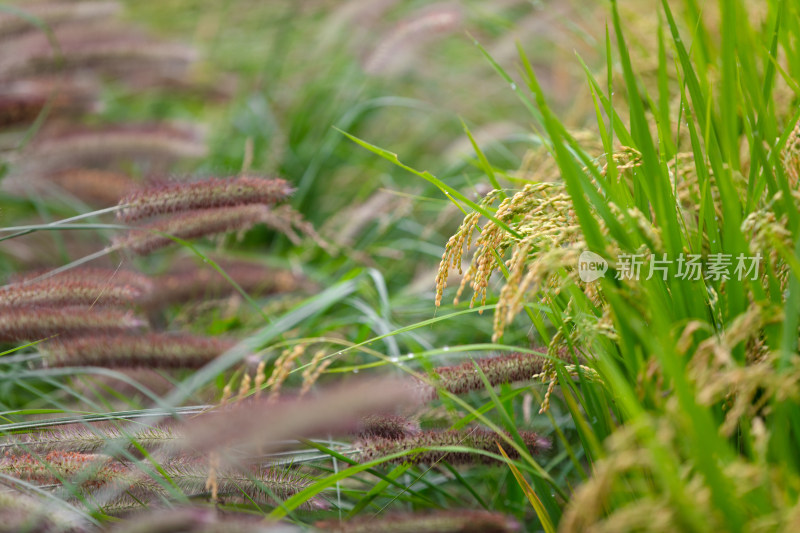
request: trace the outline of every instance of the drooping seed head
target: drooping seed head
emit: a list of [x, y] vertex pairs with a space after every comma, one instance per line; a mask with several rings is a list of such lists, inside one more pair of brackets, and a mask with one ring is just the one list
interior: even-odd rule
[[795, 189], [800, 183], [800, 121], [798, 121], [788, 138], [782, 154], [783, 165], [791, 186]]
[[86, 454], [74, 452], [52, 451], [43, 456], [24, 453], [19, 454], [7, 453], [0, 459], [0, 473], [25, 481], [44, 485], [59, 484], [64, 480], [71, 480], [80, 478], [88, 486], [100, 486], [113, 476], [113, 472], [118, 469], [111, 465], [110, 458], [102, 455]]
[[117, 219], [128, 222], [159, 215], [202, 209], [252, 204], [275, 204], [287, 198], [292, 190], [288, 183], [282, 179], [269, 179], [253, 177], [240, 177], [227, 179], [210, 179], [188, 183], [175, 183], [142, 189], [122, 198], [119, 205], [125, 207], [117, 212]]

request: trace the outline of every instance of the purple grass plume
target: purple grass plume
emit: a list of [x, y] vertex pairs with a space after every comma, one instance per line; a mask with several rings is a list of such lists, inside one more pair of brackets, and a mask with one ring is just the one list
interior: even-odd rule
[[52, 367], [77, 366], [97, 366], [115, 368], [200, 368], [234, 346], [233, 340], [182, 334], [152, 333], [143, 334], [124, 333], [106, 334], [95, 334], [53, 339], [38, 346], [45, 356], [46, 363]]
[[[191, 457], [175, 457], [163, 463], [160, 473], [147, 474], [135, 465], [116, 460], [106, 455], [59, 451], [52, 451], [44, 455], [21, 453], [6, 453], [0, 460], [0, 473], [24, 481], [40, 485], [59, 485], [65, 480], [77, 485], [85, 495], [93, 494], [93, 499], [104, 507], [128, 506], [136, 507], [149, 502], [157, 502], [174, 494], [167, 488], [171, 486], [187, 496], [207, 495], [206, 481], [209, 475], [208, 461]], [[218, 495], [232, 502], [277, 505], [276, 499], [283, 501], [313, 484], [313, 479], [292, 468], [270, 467], [253, 467], [244, 469], [228, 469], [215, 471]], [[323, 499], [311, 498], [305, 508], [316, 509], [327, 509], [327, 503]]]
[[160, 215], [203, 209], [254, 204], [270, 205], [283, 201], [291, 194], [292, 190], [287, 181], [277, 178], [271, 179], [252, 177], [241, 177], [225, 179], [210, 179], [186, 183], [172, 183], [138, 190], [121, 199], [119, 205], [124, 207], [116, 213], [120, 221], [129, 222]]
[[252, 205], [214, 208], [190, 211], [146, 224], [131, 230], [125, 235], [114, 240], [112, 247], [116, 249], [126, 249], [138, 255], [146, 255], [175, 243], [175, 241], [165, 235], [187, 240], [236, 231], [245, 231], [260, 223], [271, 219], [270, 207], [256, 204]]
[[53, 274], [48, 269], [31, 270], [21, 273], [14, 274], [10, 279], [11, 283], [36, 283], [49, 280], [62, 284], [76, 282], [95, 282], [102, 285], [112, 285], [118, 287], [129, 287], [141, 296], [146, 294], [153, 290], [153, 283], [150, 277], [136, 271], [125, 269], [120, 269], [89, 267], [78, 267]]
[[106, 333], [144, 327], [148, 323], [129, 311], [112, 308], [81, 306], [52, 307], [24, 306], [4, 307], [0, 306], [0, 341], [34, 341], [62, 334], [89, 333]]
[[441, 367], [434, 369], [434, 382], [429, 385], [424, 385], [425, 390], [424, 395], [430, 399], [437, 397], [437, 388], [441, 388], [453, 394], [464, 394], [472, 391], [483, 390], [485, 386], [484, 382], [478, 370], [479, 367], [492, 386], [509, 383], [531, 380], [543, 371], [546, 359], [539, 355], [519, 353], [483, 358], [472, 361], [467, 361], [458, 365]]
[[195, 129], [164, 124], [138, 124], [134, 125], [115, 125], [97, 129], [75, 128], [65, 131], [45, 131], [29, 148], [15, 173], [25, 175], [43, 175], [71, 168], [117, 169], [124, 163], [132, 161], [144, 161], [156, 164], [163, 164], [186, 158], [197, 158], [206, 155], [206, 146], [201, 134]]
[[0, 84], [0, 129], [30, 124], [48, 107], [48, 117], [69, 118], [98, 107], [97, 98], [99, 87], [90, 81], [82, 79], [61, 80], [53, 77], [40, 77]]
[[115, 449], [138, 455], [141, 448], [150, 452], [168, 447], [182, 437], [168, 424], [149, 426], [132, 425], [124, 429], [108, 424], [70, 424], [50, 429], [10, 436], [0, 442], [0, 449], [13, 453], [32, 453], [42, 455], [56, 451], [85, 453], [83, 454], [102, 452], [107, 454]]
[[362, 438], [400, 439], [408, 436], [415, 435], [420, 432], [420, 427], [419, 423], [404, 417], [396, 415], [370, 415], [362, 419], [358, 434]]
[[65, 192], [92, 206], [100, 208], [110, 207], [118, 204], [119, 200], [136, 189], [137, 183], [130, 176], [123, 172], [86, 168], [78, 168], [48, 173], [44, 181], [45, 189], [54, 189], [62, 194]]
[[0, 306], [74, 306], [78, 305], [89, 306], [123, 305], [132, 303], [141, 298], [145, 293], [141, 286], [114, 283], [105, 278], [88, 278], [82, 279], [66, 277], [55, 276], [34, 281], [25, 281], [14, 283], [0, 287]]
[[[399, 453], [408, 452], [419, 448], [440, 447], [460, 447], [472, 449], [476, 452], [462, 451], [428, 450], [414, 452], [387, 461], [397, 464], [406, 462], [431, 465], [444, 461], [453, 464], [496, 464], [499, 460], [477, 452], [499, 453], [497, 443], [504, 442], [498, 434], [484, 429], [472, 428], [473, 429], [441, 431], [428, 430], [396, 439], [374, 437], [361, 439], [354, 444], [360, 451], [359, 460], [364, 463]], [[533, 456], [550, 449], [551, 445], [549, 440], [532, 432], [521, 431], [520, 435], [525, 443], [527, 449]], [[519, 459], [519, 454], [514, 448], [506, 447], [510, 459]]]
[[[199, 298], [203, 299], [221, 297], [236, 293], [236, 289], [227, 279], [208, 264], [186, 263], [178, 265], [166, 273], [152, 279], [156, 287], [143, 303], [148, 307], [157, 308], [176, 303], [186, 302]], [[303, 277], [287, 270], [277, 269], [255, 261], [212, 257], [214, 261], [242, 290], [251, 295], [258, 295], [288, 293], [304, 289], [310, 289], [311, 283]]]

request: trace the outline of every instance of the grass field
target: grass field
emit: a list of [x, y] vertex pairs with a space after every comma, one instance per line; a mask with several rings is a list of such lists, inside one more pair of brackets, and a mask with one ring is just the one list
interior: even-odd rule
[[168, 0], [162, 2], [40, 0], [0, 5], [0, 306], [0, 531], [476, 531], [796, 531], [800, 525], [800, 238], [800, 6], [795, 1], [499, 2]]

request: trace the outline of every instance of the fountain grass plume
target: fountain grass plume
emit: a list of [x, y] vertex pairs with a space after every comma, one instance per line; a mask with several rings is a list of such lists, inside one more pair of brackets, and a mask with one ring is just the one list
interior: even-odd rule
[[420, 428], [419, 423], [404, 417], [395, 415], [370, 415], [362, 419], [359, 434], [361, 438], [371, 438], [400, 439], [410, 435], [414, 435], [420, 432]]
[[0, 287], [0, 306], [6, 307], [33, 306], [102, 306], [130, 304], [140, 298], [145, 293], [141, 288], [133, 285], [110, 283], [107, 279], [97, 278], [91, 279], [63, 278], [54, 276], [36, 281], [25, 281], [11, 284]]
[[83, 478], [80, 483], [87, 488], [96, 488], [101, 486], [111, 479], [115, 473], [122, 471], [122, 465], [113, 463], [110, 457], [92, 454], [84, 454], [76, 452], [66, 452], [57, 450], [49, 452], [43, 456], [26, 453], [19, 454], [6, 452], [0, 460], [0, 473], [25, 481], [43, 485], [61, 484], [65, 480]]
[[114, 240], [111, 248], [128, 250], [139, 255], [146, 255], [175, 243], [167, 235], [185, 240], [234, 231], [245, 231], [260, 223], [270, 219], [270, 208], [263, 205], [255, 204], [251, 205], [194, 210], [152, 222], [132, 229], [125, 235]]
[[[424, 448], [458, 447], [471, 449], [476, 451], [452, 451], [437, 449], [418, 451], [390, 460], [391, 463], [398, 464], [408, 462], [415, 464], [426, 464], [430, 465], [443, 461], [453, 464], [501, 464], [502, 460], [493, 458], [477, 452], [486, 452], [497, 453], [497, 443], [502, 439], [496, 432], [478, 428], [442, 431], [428, 430], [394, 439], [377, 437], [360, 438], [354, 445], [360, 452], [358, 459], [362, 462], [368, 462], [394, 454]], [[520, 431], [520, 434], [530, 454], [539, 454], [551, 448], [551, 441], [532, 432]], [[508, 453], [510, 459], [519, 459], [519, 453], [512, 448]]]
[[132, 270], [117, 268], [76, 267], [61, 271], [56, 271], [45, 269], [31, 270], [11, 276], [10, 281], [15, 284], [27, 284], [52, 279], [60, 283], [83, 282], [89, 282], [93, 281], [119, 287], [131, 287], [141, 295], [146, 294], [153, 290], [153, 283], [151, 278], [139, 272]]
[[116, 368], [134, 368], [138, 367], [159, 368], [200, 368], [235, 345], [234, 340], [184, 334], [152, 333], [145, 334], [123, 333], [96, 334], [57, 338], [39, 345], [47, 364], [53, 367], [76, 366], [96, 366]]
[[94, 109], [99, 105], [97, 95], [99, 91], [97, 84], [87, 79], [74, 79], [64, 80], [48, 77], [41, 78], [20, 80], [0, 85], [0, 129], [33, 123], [38, 116], [47, 108], [49, 117], [57, 116], [73, 117], [83, 112]]
[[53, 307], [25, 306], [0, 307], [0, 341], [33, 341], [60, 334], [91, 333], [103, 333], [144, 327], [148, 322], [135, 316], [132, 312], [115, 308], [80, 306]]
[[60, 191], [64, 191], [91, 205], [98, 207], [110, 207], [118, 204], [119, 200], [133, 191], [137, 185], [135, 181], [125, 173], [105, 170], [86, 168], [76, 168], [50, 173], [46, 177], [46, 183], [52, 188], [56, 188]]
[[188, 240], [236, 231], [244, 232], [259, 224], [263, 224], [283, 233], [295, 244], [302, 242], [298, 232], [311, 238], [322, 247], [326, 245], [308, 222], [303, 219], [302, 215], [287, 205], [274, 208], [261, 204], [243, 205], [193, 210], [161, 218], [133, 228], [126, 234], [114, 239], [107, 252], [125, 249], [139, 255], [146, 255], [175, 243], [174, 238]]
[[64, 131], [44, 131], [27, 149], [16, 172], [21, 175], [42, 175], [70, 168], [114, 168], [120, 161], [143, 160], [152, 162], [171, 161], [187, 158], [197, 158], [206, 155], [206, 147], [201, 134], [196, 129], [168, 124], [157, 124], [145, 123], [107, 126], [93, 129], [74, 128]]
[[433, 370], [435, 381], [426, 387], [425, 396], [431, 399], [437, 397], [437, 389], [441, 388], [453, 394], [463, 394], [473, 391], [485, 389], [485, 385], [481, 375], [481, 371], [492, 386], [530, 380], [540, 376], [544, 370], [547, 360], [540, 355], [520, 353], [514, 353], [500, 356], [483, 358], [451, 366], [440, 367]]
[[[235, 287], [223, 276], [208, 265], [194, 265], [188, 266], [183, 265], [152, 279], [156, 287], [143, 302], [149, 307], [159, 307], [170, 304], [190, 301], [196, 298], [220, 297], [237, 292]], [[272, 268], [261, 263], [250, 261], [219, 259], [213, 259], [235, 283], [250, 295], [294, 292], [309, 285], [308, 281], [301, 276], [287, 270]]]
[[[223, 469], [215, 472], [217, 493], [225, 502], [254, 503], [276, 506], [277, 502], [285, 500], [313, 484], [313, 479], [294, 468], [274, 467], [257, 467], [249, 470], [231, 469]], [[186, 465], [164, 467], [168, 477], [187, 495], [207, 495], [206, 484], [209, 472], [206, 464], [191, 463]], [[303, 508], [320, 510], [328, 508], [328, 504], [321, 498], [311, 498]]]
[[[114, 507], [120, 504], [143, 503], [162, 500], [173, 496], [176, 489], [188, 497], [207, 495], [206, 481], [209, 474], [209, 468], [206, 462], [192, 457], [176, 457], [162, 465], [159, 473], [149, 474], [134, 464], [121, 462], [104, 455], [74, 452], [52, 451], [44, 455], [24, 453], [6, 453], [0, 461], [0, 473], [28, 482], [44, 485], [60, 485], [67, 482], [77, 485], [84, 496], [89, 495], [102, 507]], [[255, 467], [247, 469], [226, 469], [216, 472], [218, 493], [233, 502], [276, 505], [276, 500], [284, 500], [313, 484], [313, 479], [292, 468]], [[315, 498], [308, 501], [307, 508], [324, 510], [327, 506], [323, 499]]]
[[28, 453], [45, 454], [56, 451], [87, 453], [95, 453], [116, 447], [129, 452], [138, 453], [140, 447], [152, 451], [164, 448], [182, 438], [171, 426], [163, 425], [142, 427], [138, 426], [128, 428], [124, 431], [111, 425], [94, 425], [74, 424], [35, 432], [8, 436], [0, 445], [0, 449], [13, 453]]
[[136, 191], [121, 199], [119, 204], [122, 208], [116, 214], [119, 220], [129, 222], [160, 215], [210, 208], [225, 207], [253, 204], [275, 204], [285, 199], [291, 194], [292, 190], [287, 181], [277, 178], [269, 179], [245, 176], [236, 178], [222, 179], [215, 178], [189, 183], [174, 183], [146, 188]]
[[142, 74], [147, 75], [146, 70], [158, 71], [170, 66], [174, 67], [173, 73], [184, 74], [187, 67], [197, 60], [197, 52], [192, 48], [182, 44], [151, 39], [139, 29], [108, 18], [104, 20], [98, 18], [90, 21], [70, 21], [53, 29], [52, 36], [59, 42], [58, 54], [54, 51], [49, 36], [42, 32], [31, 32], [10, 36], [3, 41], [4, 48], [8, 53], [0, 58], [0, 77], [8, 79], [47, 74], [57, 71], [68, 75], [86, 71], [111, 75], [126, 79]]

